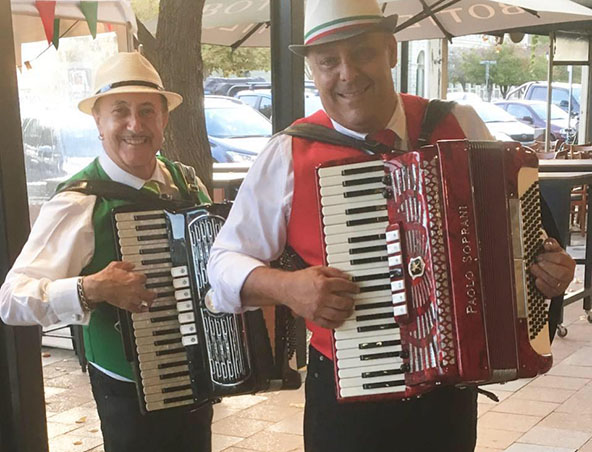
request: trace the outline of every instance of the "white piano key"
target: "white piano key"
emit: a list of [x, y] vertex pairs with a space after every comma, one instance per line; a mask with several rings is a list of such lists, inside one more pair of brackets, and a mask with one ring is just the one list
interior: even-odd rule
[[396, 323], [393, 316], [390, 318], [385, 318], [379, 319], [358, 321], [356, 320], [346, 321], [339, 327], [339, 331], [342, 332], [349, 330], [354, 330], [360, 328], [372, 326], [385, 325], [391, 325]]
[[[334, 331], [334, 336], [336, 340], [358, 339], [360, 340], [363, 338], [376, 336], [379, 331], [375, 331], [359, 332], [355, 329], [341, 330], [338, 329]], [[394, 335], [394, 331], [398, 331], [398, 328], [391, 328], [393, 329], [383, 330], [390, 332]]]
[[393, 309], [393, 311], [395, 316], [406, 316], [408, 313], [408, 309], [406, 304], [402, 304], [404, 305], [396, 306]]
[[[155, 328], [149, 328], [137, 329], [134, 324], [134, 335], [136, 339], [149, 336], [149, 337], [153, 337], [153, 332], [171, 331], [178, 332], [179, 328], [178, 320], [176, 318], [175, 321], [169, 322], [162, 322], [166, 325], [158, 324], [152, 324]], [[169, 323], [173, 323], [172, 325]]]
[[400, 240], [400, 231], [397, 229], [393, 230], [391, 230], [386, 232], [386, 238], [387, 242], [399, 242]]
[[374, 395], [396, 393], [404, 392], [406, 388], [405, 385], [391, 387], [371, 389], [355, 388], [345, 388], [340, 390], [340, 395], [342, 398], [355, 397], [361, 397], [370, 395]]
[[353, 214], [345, 214], [339, 215], [323, 216], [323, 225], [327, 226], [339, 224], [345, 224], [350, 221], [355, 221], [378, 218], [383, 217], [389, 216], [386, 210], [384, 211], [375, 211]]
[[171, 308], [172, 310], [176, 305], [176, 301], [173, 296], [166, 296], [168, 297], [163, 297], [159, 298], [152, 302], [151, 307], [152, 308], [157, 308], [167, 306]]
[[179, 301], [188, 300], [192, 299], [192, 294], [190, 289], [183, 289], [175, 291], [175, 299]]
[[392, 292], [389, 288], [388, 290], [360, 293], [353, 296], [353, 298], [356, 302], [355, 305], [370, 304], [376, 302], [375, 300], [381, 299], [384, 301], [391, 301]]
[[132, 230], [136, 231], [143, 232], [160, 229], [161, 228], [166, 229], [166, 223], [164, 219], [160, 219], [143, 220], [135, 221], [118, 221], [116, 226], [118, 231]]
[[364, 281], [357, 281], [356, 284], [359, 288], [363, 289], [372, 287], [383, 286], [390, 286], [391, 282], [389, 278], [382, 278], [384, 279], [379, 279]]
[[175, 339], [181, 339], [181, 334], [179, 330], [177, 332], [165, 335], [155, 336], [148, 336], [137, 338], [135, 340], [136, 346], [153, 344], [158, 341], [168, 340]]
[[178, 315], [178, 319], [180, 324], [194, 323], [195, 321], [195, 316], [193, 312], [189, 312], [187, 313], [181, 313]]
[[363, 338], [336, 340], [335, 343], [337, 350], [342, 350], [354, 348], [359, 348], [363, 344], [383, 342], [396, 340], [400, 340], [400, 329], [395, 329], [393, 330], [388, 330], [375, 332], [374, 335], [370, 335]]
[[385, 198], [382, 193], [375, 193], [367, 195], [359, 196], [352, 198], [345, 198], [341, 195], [329, 196], [321, 198], [321, 206], [331, 206], [343, 204], [347, 204], [349, 200], [355, 199], [356, 202], [373, 203]]
[[168, 240], [164, 240], [160, 239], [160, 240], [151, 241], [146, 243], [124, 246], [120, 246], [120, 251], [123, 256], [136, 255], [148, 255], [149, 252], [155, 249], [166, 249], [168, 253], [169, 245]]
[[[326, 254], [330, 255], [342, 253], [348, 253], [352, 250], [358, 250], [364, 248], [379, 246], [386, 246], [386, 245], [384, 240], [374, 240], [361, 243], [346, 243], [348, 242], [333, 245], [329, 245], [325, 247]], [[352, 254], [350, 255], [354, 256], [357, 254]]]
[[167, 375], [183, 372], [190, 372], [187, 364], [172, 367], [162, 368], [158, 368], [158, 363], [147, 363], [153, 365], [152, 367], [140, 371], [141, 379], [144, 381], [150, 378], [160, 378]]
[[[377, 365], [373, 364], [363, 367], [352, 368], [342, 369], [338, 370], [337, 374], [339, 379], [361, 378], [364, 373], [393, 370], [399, 370], [401, 365], [383, 364]], [[400, 376], [399, 375], [395, 375], [392, 377], [396, 378]], [[403, 375], [399, 377], [403, 378]]]
[[145, 395], [151, 394], [162, 393], [163, 389], [169, 388], [177, 386], [186, 385], [191, 383], [191, 378], [187, 375], [188, 376], [183, 376], [165, 379], [155, 378], [143, 379], [142, 382], [143, 391]]
[[[337, 359], [336, 364], [338, 369], [344, 369], [358, 367], [366, 367], [369, 363], [361, 360], [357, 358], [351, 358], [349, 359]], [[388, 358], [384, 358], [372, 360], [372, 364], [378, 365], [383, 364], [389, 364], [393, 366], [393, 368], [399, 368], [403, 363], [403, 359], [396, 357], [390, 357]]]
[[335, 235], [346, 234], [350, 231], [356, 230], [356, 232], [372, 231], [378, 228], [384, 233], [384, 231], [388, 225], [388, 221], [384, 221], [379, 223], [374, 223], [362, 225], [350, 226], [343, 224], [328, 226], [324, 227], [323, 229], [325, 236], [331, 236]]
[[188, 288], [190, 287], [190, 281], [188, 277], [180, 277], [182, 278], [177, 278], [173, 279], [172, 284], [175, 289], [179, 289]]
[[189, 301], [182, 301], [177, 303], [177, 311], [181, 313], [189, 311], [193, 311], [193, 303], [190, 299]]
[[117, 222], [128, 221], [136, 221], [136, 217], [150, 215], [150, 216], [155, 215], [162, 215], [164, 219], [164, 210], [146, 210], [148, 211], [125, 212], [116, 213], [115, 218]]
[[352, 255], [348, 253], [332, 254], [327, 256], [327, 261], [330, 266], [337, 266], [340, 264], [338, 263], [354, 261], [365, 259], [369, 259], [379, 257], [387, 257], [387, 253], [386, 249], [379, 251], [373, 251], [365, 253], [356, 254]]
[[392, 281], [390, 283], [392, 292], [398, 292], [404, 290], [405, 288], [404, 280], [402, 279], [394, 281]]
[[347, 170], [366, 168], [373, 167], [377, 167], [381, 165], [384, 165], [380, 159], [375, 159], [377, 160], [372, 160], [354, 163], [350, 163], [343, 165], [339, 165], [324, 167], [318, 169], [318, 175], [320, 179], [327, 177], [333, 177], [331, 176], [341, 175], [342, 171]]
[[178, 361], [183, 360], [187, 361], [187, 355], [185, 351], [181, 344], [179, 353], [172, 353], [169, 355], [158, 355], [155, 353], [143, 353], [138, 355], [138, 361], [141, 363], [146, 363], [152, 361], [157, 361], [160, 363], [164, 362], [161, 360], [165, 357], [176, 357]]
[[396, 374], [394, 375], [386, 375], [377, 377], [365, 378], [351, 378], [339, 379], [338, 383], [340, 388], [354, 388], [356, 387], [361, 388], [365, 384], [371, 384], [384, 382], [399, 381], [404, 382], [404, 375]]
[[388, 262], [389, 266], [393, 267], [402, 265], [402, 255], [397, 255], [395, 256], [389, 256]]
[[180, 330], [182, 335], [190, 335], [196, 333], [197, 329], [195, 323], [190, 323], [186, 324], [180, 325]]
[[[347, 210], [372, 207], [386, 207], [387, 203], [385, 198], [377, 199], [376, 202], [371, 203], [363, 202], [354, 202], [346, 204], [341, 204], [329, 206], [324, 206], [321, 211], [324, 218], [329, 216], [338, 215], [344, 215]], [[380, 210], [376, 212], [387, 212], [384, 210]]]
[[362, 316], [382, 314], [392, 314], [392, 305], [387, 307], [376, 308], [364, 310], [357, 310], [347, 319], [345, 319], [349, 321], [351, 320], [355, 320], [357, 317]]
[[[332, 245], [344, 243], [349, 243], [350, 238], [352, 240], [357, 238], [370, 237], [385, 234], [385, 226], [381, 224], [377, 224], [371, 229], [359, 231], [353, 229], [349, 231], [338, 234], [333, 234], [329, 236], [325, 235], [325, 245]], [[357, 246], [362, 246], [363, 244], [369, 242], [358, 242], [356, 243], [351, 244]]]
[[155, 324], [150, 320], [137, 321], [133, 322], [134, 328], [136, 335], [140, 334], [140, 330], [147, 329], [155, 330], [157, 326], [158, 327], [164, 329], [174, 328], [178, 328], [179, 323], [177, 318], [167, 321], [159, 322]]
[[150, 412], [165, 409], [178, 407], [190, 405], [194, 403], [193, 397], [191, 397], [186, 400], [178, 401], [170, 403], [165, 403], [161, 401], [150, 403], [146, 403], [145, 406], [146, 411]]
[[401, 253], [401, 246], [400, 242], [396, 242], [394, 243], [389, 243], [387, 246], [387, 250], [390, 256], [391, 255]]
[[370, 178], [384, 178], [385, 175], [384, 166], [383, 167], [375, 170], [357, 174], [342, 175], [341, 173], [337, 175], [331, 176], [323, 176], [319, 177], [319, 187], [341, 186], [345, 182], [356, 181], [361, 179], [364, 180]]
[[183, 346], [187, 346], [196, 345], [198, 344], [198, 336], [196, 335], [191, 335], [189, 336], [183, 336], [182, 341]]
[[346, 197], [346, 193], [353, 193], [361, 191], [377, 189], [382, 189], [386, 186], [381, 182], [375, 183], [371, 183], [353, 186], [334, 186], [322, 187], [320, 190], [320, 195], [324, 198], [334, 196], [340, 196], [348, 200], [355, 198], [356, 197]]
[[171, 274], [174, 278], [178, 278], [187, 276], [189, 273], [188, 266], [179, 266], [171, 268]]
[[137, 231], [133, 229], [118, 230], [117, 233], [119, 240], [120, 244], [129, 244], [130, 240], [132, 240], [138, 243], [142, 243], [153, 237], [160, 236], [167, 236], [168, 232], [164, 224], [163, 227], [158, 229], [153, 229], [141, 231]]
[[353, 265], [349, 262], [342, 262], [336, 265], [332, 265], [330, 266], [348, 273], [354, 277], [357, 271], [362, 271], [370, 269], [376, 269], [376, 271], [383, 274], [386, 267], [386, 272], [390, 272], [387, 261], [378, 261], [364, 264], [357, 264]]
[[393, 304], [397, 304], [402, 303], [406, 301], [406, 294], [403, 290], [403, 292], [393, 293], [392, 296], [392, 300]]
[[[351, 349], [337, 350], [336, 357], [338, 360], [356, 358], [358, 359], [362, 356], [366, 356], [370, 357], [373, 355], [377, 355], [385, 353], [398, 352], [402, 350], [402, 346], [389, 346], [385, 347], [376, 348], [368, 349]], [[360, 360], [361, 363], [369, 363], [374, 360]]]
[[177, 316], [177, 310], [175, 309], [177, 308], [165, 311], [150, 312], [136, 313], [132, 313], [131, 316], [134, 323], [137, 321], [149, 320], [157, 318], [172, 316]]
[[157, 345], [154, 344], [136, 345], [137, 352], [140, 356], [147, 353], [152, 353], [176, 350], [184, 347], [180, 338], [179, 341], [174, 343]]
[[184, 396], [192, 396], [193, 394], [191, 388], [178, 391], [165, 393], [153, 394], [145, 395], [144, 399], [147, 403], [151, 403], [159, 401], [164, 401], [168, 399], [171, 399]]
[[[162, 358], [158, 361], [150, 361], [146, 360], [144, 363], [140, 363], [140, 368], [141, 372], [147, 372], [156, 371], [164, 373], [170, 373], [173, 371], [170, 369], [175, 369], [179, 366], [183, 367], [183, 366], [187, 367], [187, 356], [184, 352], [183, 354], [179, 354], [159, 357]], [[160, 365], [175, 364], [180, 363], [179, 365], [174, 367], [166, 368], [159, 369], [158, 366]]]

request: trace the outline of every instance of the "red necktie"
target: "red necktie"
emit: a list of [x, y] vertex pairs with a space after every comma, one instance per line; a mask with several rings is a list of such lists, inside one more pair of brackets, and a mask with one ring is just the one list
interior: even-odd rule
[[385, 129], [372, 133], [367, 136], [367, 140], [370, 140], [381, 143], [387, 146], [391, 149], [395, 149], [396, 137], [395, 132], [389, 129]]

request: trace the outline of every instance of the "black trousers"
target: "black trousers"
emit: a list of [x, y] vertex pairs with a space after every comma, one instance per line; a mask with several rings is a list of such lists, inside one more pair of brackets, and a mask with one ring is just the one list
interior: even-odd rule
[[91, 363], [88, 367], [92, 389], [101, 423], [105, 452], [211, 452], [211, 423], [213, 412], [211, 404], [191, 412], [168, 411], [145, 414], [140, 413], [135, 384], [116, 380], [99, 371]]
[[390, 401], [358, 403], [340, 403], [336, 402], [333, 363], [311, 346], [306, 383], [306, 400], [304, 426], [305, 448], [306, 452], [468, 452], [474, 451], [476, 441], [477, 405], [477, 394], [474, 388], [460, 389], [452, 387], [444, 387], [427, 394], [420, 398], [404, 402]]

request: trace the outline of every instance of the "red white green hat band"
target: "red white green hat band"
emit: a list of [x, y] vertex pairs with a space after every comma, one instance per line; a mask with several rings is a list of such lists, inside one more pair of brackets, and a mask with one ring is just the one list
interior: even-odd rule
[[334, 34], [338, 34], [354, 28], [360, 28], [378, 24], [384, 19], [382, 16], [357, 16], [355, 17], [350, 17], [336, 20], [322, 24], [309, 31], [304, 37], [305, 45], [310, 45], [321, 39], [328, 37]]

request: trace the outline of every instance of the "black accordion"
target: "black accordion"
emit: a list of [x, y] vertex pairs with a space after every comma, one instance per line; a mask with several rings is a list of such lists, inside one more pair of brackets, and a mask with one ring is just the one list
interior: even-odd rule
[[286, 307], [277, 307], [265, 312], [258, 310], [237, 314], [217, 313], [211, 303], [211, 294], [206, 268], [211, 247], [229, 211], [230, 204], [216, 204], [188, 208], [142, 209], [126, 206], [113, 209], [113, 223], [118, 245], [119, 259], [136, 264], [134, 270], [147, 276], [146, 288], [157, 292], [157, 297], [147, 313], [119, 312], [122, 333], [126, 354], [134, 369], [142, 412], [151, 412], [170, 408], [189, 409], [218, 400], [222, 397], [283, 389], [296, 389], [301, 385], [300, 374], [289, 365], [295, 350], [294, 318]]

